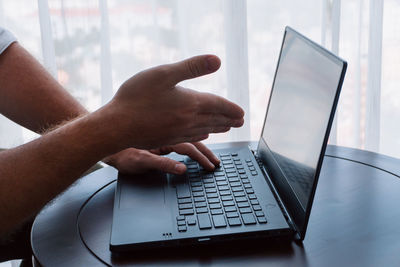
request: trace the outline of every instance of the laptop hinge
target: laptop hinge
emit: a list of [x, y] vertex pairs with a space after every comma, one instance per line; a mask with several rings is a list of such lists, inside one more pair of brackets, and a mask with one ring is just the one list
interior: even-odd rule
[[274, 196], [277, 201], [282, 212], [290, 228], [296, 232], [296, 236], [300, 237], [299, 233], [298, 233], [291, 217], [287, 211], [287, 210], [283, 202], [279, 196], [277, 191], [274, 186], [270, 178], [268, 173], [260, 160], [257, 155], [257, 152], [249, 147], [250, 151], [252, 151], [253, 154], [259, 166], [262, 171], [265, 178]]

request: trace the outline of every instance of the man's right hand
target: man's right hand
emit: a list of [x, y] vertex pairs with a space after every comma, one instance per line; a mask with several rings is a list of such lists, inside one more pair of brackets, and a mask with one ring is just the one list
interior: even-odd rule
[[129, 79], [122, 85], [112, 100], [105, 107], [111, 113], [114, 120], [110, 122], [114, 125], [119, 133], [119, 141], [124, 148], [131, 147], [142, 149], [151, 149], [186, 142], [196, 142], [207, 138], [210, 133], [226, 132], [232, 127], [239, 127], [243, 125], [244, 111], [237, 105], [221, 97], [207, 93], [203, 93], [177, 86], [179, 82], [215, 72], [220, 66], [220, 61], [218, 57], [211, 55], [204, 55], [190, 58], [173, 64], [163, 65], [140, 72]]

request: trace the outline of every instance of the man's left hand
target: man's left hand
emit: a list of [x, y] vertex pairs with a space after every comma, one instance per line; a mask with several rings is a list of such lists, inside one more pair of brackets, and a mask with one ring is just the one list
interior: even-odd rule
[[186, 166], [182, 163], [163, 156], [172, 152], [175, 152], [182, 155], [186, 155], [197, 162], [207, 170], [210, 171], [214, 170], [215, 166], [219, 165], [220, 161], [205, 145], [200, 142], [196, 142], [194, 143], [183, 143], [175, 145], [162, 147], [158, 149], [147, 150], [143, 150], [132, 148], [126, 149], [116, 154], [110, 156], [103, 160], [106, 163], [116, 168], [123, 173], [142, 173], [151, 170], [158, 170], [173, 174], [183, 174], [186, 170]]

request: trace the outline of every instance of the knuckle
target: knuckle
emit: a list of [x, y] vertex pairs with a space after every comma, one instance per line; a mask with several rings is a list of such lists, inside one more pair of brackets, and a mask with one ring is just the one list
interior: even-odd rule
[[167, 160], [161, 160], [160, 165], [160, 169], [164, 171], [168, 171], [170, 169], [171, 163]]
[[201, 69], [199, 65], [195, 63], [197, 62], [193, 60], [188, 60], [186, 63], [186, 67], [189, 72], [190, 76], [192, 77], [196, 77], [200, 75], [201, 75]]

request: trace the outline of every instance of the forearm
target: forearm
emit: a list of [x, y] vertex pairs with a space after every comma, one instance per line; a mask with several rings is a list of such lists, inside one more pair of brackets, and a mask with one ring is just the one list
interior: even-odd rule
[[21, 125], [36, 132], [40, 133], [53, 126], [72, 119], [87, 113], [86, 109], [65, 90], [28, 52], [17, 43], [14, 43], [7, 48], [0, 57], [0, 113]]
[[121, 149], [114, 140], [119, 140], [110, 125], [111, 120], [106, 111], [102, 110], [80, 118], [41, 137], [27, 144], [0, 153], [0, 212], [2, 219], [0, 223], [0, 235], [5, 234], [22, 221], [36, 213], [49, 201], [69, 186], [91, 166], [104, 157]]

